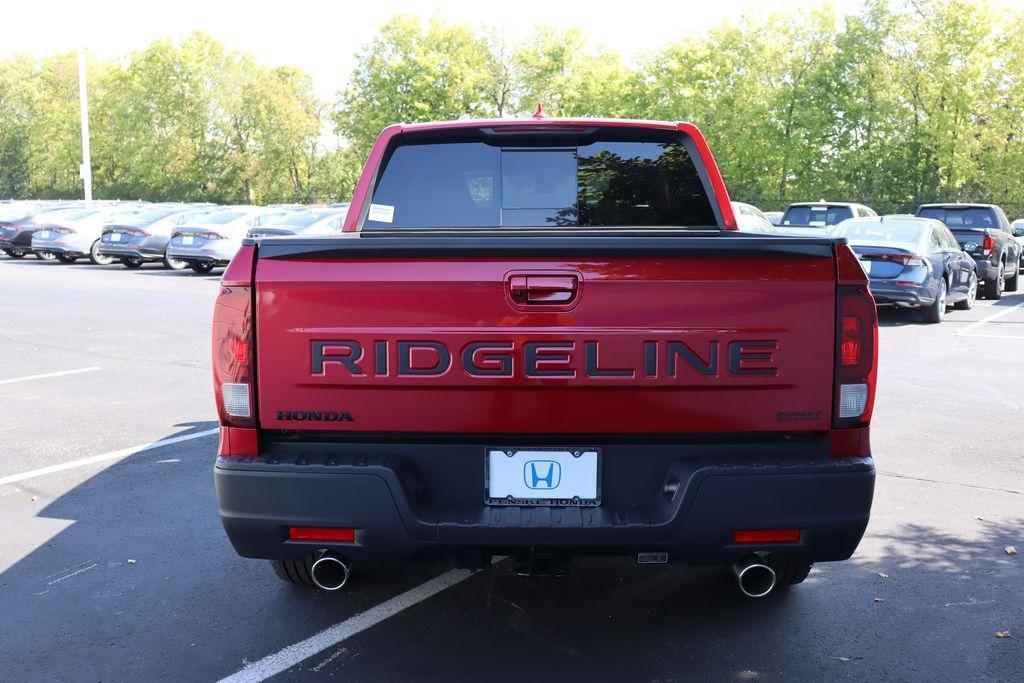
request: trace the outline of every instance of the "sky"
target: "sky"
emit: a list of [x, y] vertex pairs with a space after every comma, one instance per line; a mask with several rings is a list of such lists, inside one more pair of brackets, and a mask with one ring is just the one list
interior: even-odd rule
[[[253, 53], [260, 61], [273, 66], [288, 64], [298, 66], [312, 75], [319, 95], [329, 98], [346, 83], [356, 52], [374, 36], [377, 27], [393, 14], [404, 13], [427, 17], [438, 15], [448, 21], [502, 30], [511, 42], [523, 37], [538, 23], [560, 27], [580, 26], [593, 44], [609, 47], [630, 58], [687, 34], [702, 31], [747, 12], [764, 13], [795, 10], [814, 3], [807, 0], [673, 0], [669, 2], [630, 0], [626, 3], [591, 0], [518, 0], [514, 2], [381, 0], [360, 1], [294, 0], [267, 2], [260, 0], [172, 0], [168, 2], [110, 0], [9, 0], [2, 11], [4, 29], [0, 44], [0, 59], [22, 51], [40, 55], [75, 49], [83, 45], [102, 58], [121, 58], [159, 38], [179, 39], [198, 29], [231, 47]], [[856, 10], [861, 0], [830, 0], [839, 14]], [[1024, 0], [1003, 0], [1003, 4], [1024, 6]]]
[[[512, 42], [528, 34], [531, 26], [544, 23], [559, 27], [579, 26], [596, 45], [604, 45], [631, 57], [692, 31], [702, 31], [749, 9], [756, 11], [793, 8], [806, 4], [806, 0], [718, 0], [711, 2], [631, 0], [627, 3], [566, 0], [518, 0], [514, 2], [382, 0], [360, 1], [291, 0], [273, 2], [224, 0], [173, 0], [166, 2], [107, 0], [48, 0], [5, 2], [0, 58], [19, 52], [42, 54], [75, 49], [82, 44], [103, 58], [120, 58], [158, 38], [178, 39], [199, 28], [232, 48], [248, 51], [268, 65], [293, 64], [312, 74], [319, 94], [329, 96], [342, 87], [352, 69], [355, 53], [373, 37], [377, 27], [393, 14], [404, 13], [427, 17], [437, 14], [448, 21], [501, 29]], [[837, 9], [857, 7], [858, 0], [832, 0]]]

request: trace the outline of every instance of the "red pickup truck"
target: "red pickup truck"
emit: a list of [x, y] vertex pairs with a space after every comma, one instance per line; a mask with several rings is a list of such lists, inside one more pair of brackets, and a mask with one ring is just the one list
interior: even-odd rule
[[877, 318], [866, 277], [844, 239], [739, 233], [722, 178], [701, 132], [687, 123], [541, 117], [390, 126], [379, 136], [363, 171], [341, 236], [321, 239], [273, 238], [247, 242], [225, 272], [214, 318], [213, 359], [221, 438], [215, 474], [222, 523], [241, 556], [269, 559], [282, 579], [332, 590], [345, 585], [351, 568], [371, 570], [410, 560], [448, 558], [469, 569], [488, 566], [495, 555], [513, 556], [522, 574], [561, 574], [576, 555], [624, 555], [643, 563], [733, 567], [742, 591], [756, 598], [804, 579], [813, 562], [843, 560], [855, 551], [869, 518], [875, 478], [868, 434], [876, 376]]

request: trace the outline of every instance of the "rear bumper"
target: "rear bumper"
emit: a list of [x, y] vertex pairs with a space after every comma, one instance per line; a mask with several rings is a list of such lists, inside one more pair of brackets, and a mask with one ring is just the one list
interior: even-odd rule
[[998, 276], [999, 270], [999, 266], [998, 262], [995, 264], [991, 263], [987, 258], [975, 257], [975, 260], [978, 267], [978, 275], [980, 280], [987, 281], [993, 280]]
[[64, 245], [55, 245], [51, 246], [43, 244], [33, 245], [31, 251], [36, 254], [41, 253], [51, 253], [57, 255], [63, 255], [79, 257], [86, 256], [88, 252], [84, 252], [76, 248], [70, 248]]
[[929, 306], [935, 303], [935, 294], [924, 285], [920, 286], [901, 287], [890, 281], [881, 282], [873, 280], [868, 287], [876, 303], [890, 303], [902, 306]]
[[[595, 508], [492, 507], [483, 506], [483, 446], [383, 445], [364, 447], [309, 443], [255, 458], [219, 458], [214, 472], [222, 522], [235, 549], [245, 557], [298, 560], [316, 548], [329, 548], [362, 567], [389, 565], [422, 557], [454, 556], [459, 551], [505, 554], [532, 549], [577, 554], [629, 555], [642, 551], [668, 552], [670, 562], [693, 565], [727, 565], [757, 549], [775, 552], [795, 560], [816, 562], [846, 559], [854, 552], [867, 525], [873, 495], [874, 467], [872, 458], [836, 458], [775, 448], [751, 449], [749, 453], [708, 456], [713, 450], [678, 446], [626, 445], [604, 448], [602, 506]], [[736, 546], [731, 539], [734, 529], [798, 528], [803, 531], [800, 543]], [[356, 543], [294, 542], [287, 540], [287, 526], [351, 527], [357, 529]], [[431, 468], [461, 459], [464, 467], [451, 469], [452, 485], [441, 489]]]

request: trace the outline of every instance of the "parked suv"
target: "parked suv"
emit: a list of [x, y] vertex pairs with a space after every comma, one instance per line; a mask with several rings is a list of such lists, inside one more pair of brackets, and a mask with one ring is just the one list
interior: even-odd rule
[[778, 225], [780, 231], [788, 234], [805, 235], [815, 234], [824, 235], [829, 233], [833, 227], [845, 220], [853, 218], [873, 217], [877, 216], [876, 212], [870, 208], [861, 204], [838, 202], [827, 202], [823, 200], [818, 202], [793, 203], [789, 205]]
[[992, 204], [955, 204], [925, 204], [917, 207], [916, 216], [939, 220], [948, 227], [964, 250], [973, 256], [978, 265], [979, 276], [982, 281], [982, 294], [987, 299], [1000, 299], [1004, 291], [1017, 291], [1021, 267], [1021, 246], [1014, 240], [1008, 218], [1000, 207]]

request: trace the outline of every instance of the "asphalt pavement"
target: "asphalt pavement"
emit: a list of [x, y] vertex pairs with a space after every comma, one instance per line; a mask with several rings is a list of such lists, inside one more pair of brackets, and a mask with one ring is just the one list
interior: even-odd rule
[[0, 258], [0, 680], [95, 680], [342, 679], [351, 681], [554, 680], [623, 681], [722, 680], [1019, 680], [1024, 669], [1024, 293], [1009, 294], [1000, 302], [980, 301], [973, 311], [951, 311], [942, 325], [923, 325], [913, 312], [886, 310], [881, 313], [879, 382], [872, 437], [879, 475], [871, 524], [853, 560], [816, 566], [805, 583], [764, 601], [742, 599], [730, 577], [719, 571], [640, 566], [623, 559], [578, 560], [569, 579], [519, 579], [506, 561], [474, 574], [444, 566], [412, 565], [387, 575], [355, 574], [348, 589], [330, 595], [281, 583], [265, 562], [237, 558], [220, 527], [213, 487], [216, 417], [210, 384], [209, 327], [219, 278], [146, 266], [140, 270]]

